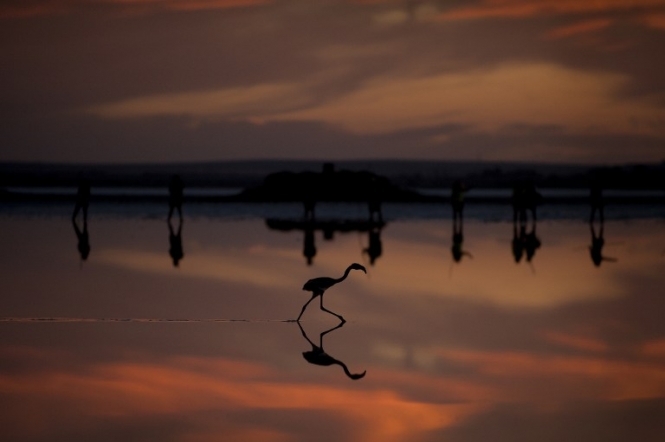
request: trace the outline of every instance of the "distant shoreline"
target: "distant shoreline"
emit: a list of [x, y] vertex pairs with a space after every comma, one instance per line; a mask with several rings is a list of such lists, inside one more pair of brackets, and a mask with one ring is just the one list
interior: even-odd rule
[[[404, 188], [449, 188], [454, 180], [461, 179], [469, 188], [510, 188], [516, 181], [530, 180], [539, 188], [588, 189], [591, 182], [600, 179], [606, 189], [628, 189], [665, 190], [665, 161], [660, 163], [615, 165], [567, 164], [500, 162], [398, 160], [334, 161], [336, 170], [368, 171], [387, 178], [395, 185]], [[241, 160], [235, 161], [138, 164], [72, 164], [25, 162], [0, 162], [0, 188], [17, 187], [67, 187], [76, 186], [82, 177], [89, 179], [93, 187], [166, 187], [172, 175], [179, 174], [187, 187], [223, 187], [248, 188], [260, 185], [267, 175], [281, 171], [302, 172], [306, 171], [320, 172], [324, 161], [299, 160]]]
[[[152, 187], [148, 192], [123, 192], [123, 186], [111, 189], [106, 188], [103, 193], [96, 193], [93, 187], [90, 199], [91, 204], [97, 203], [128, 204], [155, 203], [168, 204], [168, 193], [157, 194]], [[27, 191], [0, 189], [0, 202], [43, 203], [69, 203], [73, 205], [76, 200], [76, 187], [70, 187], [67, 192], [64, 188], [58, 193], [51, 193], [45, 188], [34, 191]], [[237, 189], [237, 193], [220, 191], [220, 193], [208, 192], [185, 194], [184, 204], [233, 203], [303, 203], [295, 198], [276, 201], [271, 199], [249, 198]], [[608, 191], [604, 199], [606, 205], [665, 205], [665, 191], [664, 190]], [[541, 205], [589, 205], [589, 195], [578, 189], [550, 189], [550, 192], [544, 190]], [[471, 205], [481, 204], [502, 205], [511, 205], [512, 201], [509, 189], [478, 189], [465, 196], [465, 203]], [[417, 198], [386, 202], [438, 204], [450, 205], [450, 195], [446, 193], [447, 189], [438, 189], [437, 194], [426, 194], [417, 192]], [[365, 204], [363, 201], [320, 201], [324, 202], [347, 202]]]

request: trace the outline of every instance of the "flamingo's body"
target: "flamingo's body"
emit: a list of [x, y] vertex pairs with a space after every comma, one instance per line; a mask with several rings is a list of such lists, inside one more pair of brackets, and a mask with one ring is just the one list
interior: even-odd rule
[[308, 280], [303, 286], [303, 290], [312, 292], [312, 296], [308, 302], [303, 307], [296, 321], [299, 321], [307, 306], [315, 297], [319, 296], [321, 300], [320, 308], [323, 310], [338, 317], [342, 322], [346, 322], [343, 317], [327, 309], [323, 305], [322, 300], [324, 292], [329, 288], [338, 283], [341, 282], [347, 278], [351, 270], [361, 270], [366, 273], [365, 267], [356, 263], [352, 263], [345, 271], [342, 277], [337, 279], [329, 277], [321, 277]]
[[317, 345], [309, 339], [307, 335], [299, 322], [298, 325], [304, 338], [311, 344], [313, 350], [302, 353], [304, 358], [310, 363], [315, 365], [324, 366], [338, 365], [341, 366], [345, 373], [350, 379], [355, 380], [365, 377], [366, 371], [355, 374], [351, 373], [345, 363], [327, 354], [323, 348], [323, 337], [327, 334], [341, 327], [345, 324], [341, 323], [334, 327], [324, 332], [320, 333], [320, 338], [319, 345]]

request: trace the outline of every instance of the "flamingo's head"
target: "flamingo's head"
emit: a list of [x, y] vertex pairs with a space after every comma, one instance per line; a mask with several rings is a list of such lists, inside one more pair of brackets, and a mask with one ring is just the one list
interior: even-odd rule
[[350, 265], [349, 268], [353, 270], [361, 270], [365, 273], [367, 273], [366, 269], [363, 265], [356, 263], [354, 263]]

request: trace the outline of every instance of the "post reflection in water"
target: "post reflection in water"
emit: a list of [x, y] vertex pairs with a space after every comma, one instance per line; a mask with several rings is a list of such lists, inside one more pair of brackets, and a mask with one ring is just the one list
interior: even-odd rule
[[368, 247], [363, 249], [362, 253], [367, 255], [369, 257], [370, 265], [374, 266], [375, 262], [382, 254], [382, 247], [381, 234], [382, 226], [377, 224], [371, 226], [368, 232]]
[[[605, 244], [604, 235], [604, 202], [602, 194], [602, 189], [598, 186], [592, 186], [590, 193], [590, 210], [589, 225], [591, 236], [591, 243], [589, 247], [590, 257], [593, 263], [596, 267], [600, 267], [603, 261], [612, 262], [616, 262], [618, 259], [604, 256], [602, 251]], [[598, 227], [596, 227], [595, 216], [598, 211]]]
[[307, 265], [312, 265], [314, 257], [316, 256], [317, 250], [315, 244], [315, 237], [314, 235], [315, 231], [313, 227], [309, 224], [305, 226], [304, 232], [303, 255], [306, 259]]
[[81, 260], [83, 261], [87, 260], [91, 249], [89, 239], [88, 227], [87, 218], [84, 217], [82, 230], [79, 226], [76, 218], [72, 218], [72, 222], [73, 226], [77, 239], [77, 247]]
[[[72, 223], [77, 239], [77, 247], [81, 260], [84, 261], [89, 257], [90, 249], [87, 219], [88, 221], [88, 212], [91, 190], [90, 181], [86, 179], [82, 179], [79, 184], [77, 192], [75, 206], [72, 215]], [[82, 229], [79, 225], [78, 220], [78, 215], [81, 211], [82, 215]]]
[[524, 243], [523, 239], [526, 235], [525, 230], [525, 225], [520, 224], [518, 228], [518, 223], [514, 219], [513, 226], [513, 236], [511, 244], [511, 248], [515, 263], [519, 263], [523, 257], [524, 251]]
[[452, 235], [452, 239], [451, 254], [454, 262], [459, 263], [465, 255], [473, 259], [473, 257], [470, 252], [463, 250], [463, 243], [464, 239], [463, 224], [464, 194], [467, 190], [463, 183], [459, 180], [455, 180], [452, 186], [451, 193], [452, 221], [452, 226], [453, 230]]
[[524, 250], [525, 248], [527, 262], [531, 263], [537, 249], [541, 248], [541, 242], [536, 233], [537, 222], [534, 218], [531, 230], [524, 236]]
[[172, 260], [174, 267], [178, 267], [180, 261], [184, 257], [184, 253], [182, 243], [182, 238], [183, 220], [180, 216], [177, 229], [174, 233], [172, 222], [170, 217], [167, 221], [169, 231], [169, 254]]
[[299, 321], [297, 323], [303, 336], [311, 345], [313, 349], [302, 353], [303, 357], [311, 364], [325, 366], [337, 365], [341, 366], [344, 372], [350, 379], [355, 380], [362, 379], [366, 374], [366, 370], [361, 373], [354, 374], [350, 372], [346, 364], [326, 353], [323, 347], [323, 337], [327, 334], [344, 326], [345, 322], [341, 322], [337, 325], [321, 333], [318, 346], [310, 340]]
[[463, 220], [460, 218], [453, 218], [453, 229], [452, 240], [451, 253], [454, 261], [458, 263], [460, 262], [464, 256], [468, 256], [469, 258], [473, 258], [473, 255], [469, 252], [463, 249], [464, 234], [463, 231]]
[[317, 255], [317, 250], [315, 240], [315, 235], [317, 231], [322, 232], [324, 240], [329, 241], [334, 241], [335, 233], [368, 232], [368, 238], [369, 242], [368, 247], [362, 249], [360, 254], [369, 256], [371, 265], [374, 265], [376, 261], [383, 253], [383, 248], [381, 238], [382, 229], [387, 225], [384, 221], [371, 219], [366, 221], [364, 220], [346, 219], [336, 220], [317, 220], [313, 218], [299, 219], [287, 219], [269, 218], [265, 220], [267, 227], [271, 230], [275, 230], [287, 232], [294, 230], [303, 232], [303, 243], [302, 254], [308, 266], [313, 264], [314, 259]]
[[526, 261], [531, 263], [537, 250], [541, 247], [541, 241], [537, 234], [537, 224], [535, 220], [533, 220], [530, 228], [527, 232], [527, 223], [519, 222], [513, 224], [513, 237], [511, 243], [511, 248], [515, 263], [519, 263], [524, 255], [526, 253]]
[[512, 202], [513, 210], [513, 238], [511, 242], [511, 249], [515, 263], [519, 263], [526, 253], [526, 261], [531, 264], [535, 254], [542, 244], [540, 239], [537, 235], [537, 206], [542, 198], [532, 183], [522, 183], [514, 185], [513, 190]]

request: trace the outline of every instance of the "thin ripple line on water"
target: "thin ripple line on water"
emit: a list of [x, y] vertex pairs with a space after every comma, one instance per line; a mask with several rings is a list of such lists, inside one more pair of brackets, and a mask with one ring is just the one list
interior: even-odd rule
[[283, 323], [293, 322], [296, 320], [286, 319], [243, 319], [221, 318], [188, 319], [184, 318], [86, 318], [64, 317], [1, 317], [0, 322], [5, 323], [231, 323], [235, 322], [256, 323], [272, 323], [270, 322]]

